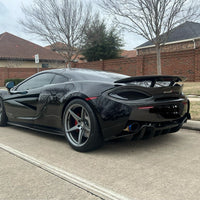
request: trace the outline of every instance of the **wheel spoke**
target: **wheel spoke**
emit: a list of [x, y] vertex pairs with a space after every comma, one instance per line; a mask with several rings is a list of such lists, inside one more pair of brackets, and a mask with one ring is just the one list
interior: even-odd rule
[[66, 130], [66, 133], [73, 132], [71, 131], [79, 130], [80, 129], [78, 125], [72, 127], [68, 130]]
[[78, 140], [78, 144], [81, 144], [84, 133], [84, 130], [82, 129], [79, 130]]
[[81, 120], [84, 121], [85, 115], [84, 107], [83, 109], [82, 107], [81, 114]]
[[89, 133], [90, 133], [90, 128], [91, 130], [90, 125], [90, 120], [89, 116], [85, 114], [84, 123], [85, 121], [84, 125], [84, 129]]
[[72, 116], [75, 120], [80, 121], [82, 119], [77, 115], [70, 109], [69, 110], [69, 111]]
[[86, 126], [84, 126], [84, 130], [87, 130], [85, 131], [90, 132], [90, 128]]

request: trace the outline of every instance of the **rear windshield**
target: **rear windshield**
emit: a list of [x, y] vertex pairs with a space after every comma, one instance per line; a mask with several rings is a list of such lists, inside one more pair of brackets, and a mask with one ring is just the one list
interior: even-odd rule
[[91, 80], [96, 81], [111, 82], [122, 79], [130, 77], [125, 75], [120, 74], [107, 72], [101, 71], [96, 71], [84, 70], [80, 70], [82, 71], [77, 71], [73, 73], [70, 74], [70, 75], [72, 79], [72, 80], [76, 81]]

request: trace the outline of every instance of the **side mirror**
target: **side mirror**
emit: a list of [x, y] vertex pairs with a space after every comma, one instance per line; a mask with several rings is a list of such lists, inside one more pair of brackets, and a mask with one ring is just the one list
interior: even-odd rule
[[9, 92], [15, 85], [13, 81], [11, 81], [6, 83], [6, 87], [8, 90]]

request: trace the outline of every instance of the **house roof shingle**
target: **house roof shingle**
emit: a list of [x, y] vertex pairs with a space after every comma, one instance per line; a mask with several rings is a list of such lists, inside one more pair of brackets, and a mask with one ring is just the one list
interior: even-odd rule
[[65, 44], [60, 42], [57, 42], [51, 45], [45, 46], [44, 48], [55, 51], [60, 50], [65, 50], [66, 49], [66, 45]]
[[[58, 50], [63, 51], [63, 50], [66, 51], [67, 47], [67, 45], [61, 42], [57, 42], [55, 43], [44, 47], [44, 48], [55, 51], [60, 51]], [[73, 47], [74, 51], [78, 50], [74, 47], [74, 49]]]
[[[180, 41], [190, 39], [196, 38], [200, 37], [200, 23], [198, 23], [186, 21], [186, 22], [174, 28], [169, 35], [167, 40], [166, 43]], [[139, 46], [137, 48], [145, 47], [153, 45], [154, 44], [150, 41], [148, 41]], [[163, 35], [165, 35], [164, 33]]]
[[0, 34], [0, 59], [8, 59], [27, 60], [34, 60], [35, 58], [34, 59], [35, 54], [39, 54], [39, 56], [40, 60], [49, 61], [59, 61], [64, 62], [64, 59], [58, 54], [38, 45], [11, 34], [7, 32]]

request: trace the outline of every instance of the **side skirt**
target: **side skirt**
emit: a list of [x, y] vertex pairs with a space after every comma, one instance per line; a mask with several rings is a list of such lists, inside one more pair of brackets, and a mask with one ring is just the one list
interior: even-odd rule
[[7, 124], [14, 126], [20, 127], [28, 129], [35, 131], [37, 131], [49, 134], [58, 135], [64, 136], [64, 132], [61, 131], [61, 130], [49, 128], [47, 127], [37, 127], [28, 125], [22, 124], [11, 122], [7, 122]]

